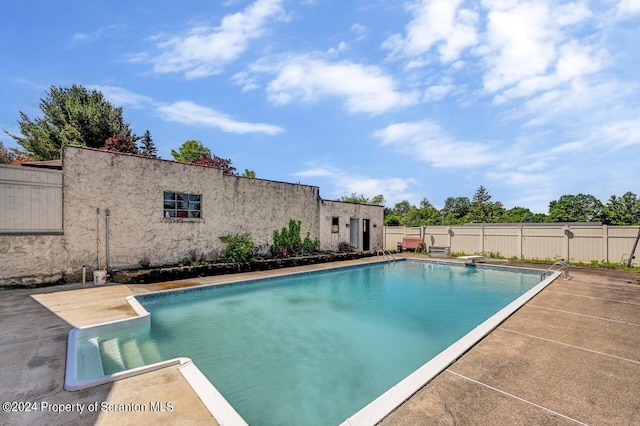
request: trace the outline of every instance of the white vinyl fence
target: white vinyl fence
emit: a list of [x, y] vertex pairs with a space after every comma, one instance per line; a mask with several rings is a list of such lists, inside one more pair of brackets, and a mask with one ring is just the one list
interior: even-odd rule
[[36, 168], [5, 165], [0, 165], [0, 234], [15, 234], [62, 233], [63, 227], [62, 208], [62, 171]]
[[[395, 250], [404, 236], [417, 236], [422, 237], [426, 247], [431, 246], [450, 247], [451, 253], [477, 254], [481, 253], [487, 255], [491, 253], [506, 258], [537, 260], [549, 260], [564, 259], [570, 262], [581, 262], [588, 263], [592, 261], [619, 263], [626, 263], [630, 257], [639, 228], [638, 226], [612, 226], [589, 224], [485, 224], [483, 225], [407, 227], [385, 227], [385, 249]], [[640, 245], [636, 250], [633, 264], [640, 267]]]

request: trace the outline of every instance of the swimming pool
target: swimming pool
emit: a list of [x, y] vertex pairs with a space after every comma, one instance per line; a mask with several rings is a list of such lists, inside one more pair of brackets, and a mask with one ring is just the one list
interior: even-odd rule
[[137, 296], [140, 318], [71, 331], [69, 339], [68, 362], [65, 388], [73, 390], [158, 368], [170, 362], [190, 363], [189, 356], [206, 376], [195, 380], [207, 383], [213, 390], [202, 400], [214, 399], [223, 402], [210, 409], [218, 418], [220, 406], [230, 409], [224, 398], [251, 424], [303, 423], [308, 424], [336, 424], [349, 417], [349, 424], [373, 424], [416, 391], [552, 280], [554, 275], [540, 284], [540, 272], [457, 265], [420, 261], [398, 261], [248, 281], [241, 284], [209, 286]]
[[249, 424], [339, 424], [455, 342], [540, 281], [539, 273], [405, 261], [256, 281], [246, 284], [202, 289], [138, 297], [139, 301], [151, 315], [151, 336], [164, 358], [188, 355]]

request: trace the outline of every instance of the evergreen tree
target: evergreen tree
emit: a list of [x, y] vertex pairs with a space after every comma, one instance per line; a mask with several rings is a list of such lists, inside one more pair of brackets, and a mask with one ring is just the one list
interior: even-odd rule
[[495, 223], [500, 222], [501, 217], [504, 212], [504, 208], [501, 202], [491, 202], [491, 196], [486, 188], [481, 185], [477, 190], [471, 202], [469, 212], [466, 218], [468, 222], [483, 223]]
[[37, 160], [51, 160], [60, 158], [62, 145], [71, 144], [99, 148], [103, 147], [107, 139], [118, 135], [122, 135], [131, 140], [135, 140], [128, 123], [123, 120], [121, 108], [116, 108], [104, 98], [103, 94], [96, 90], [88, 90], [79, 84], [69, 87], [58, 87], [52, 86], [44, 98], [40, 102], [40, 108], [44, 116], [33, 120], [23, 112], [19, 112], [21, 118], [18, 122], [21, 135], [13, 135], [7, 132], [25, 150], [25, 154]]
[[157, 149], [153, 141], [149, 130], [146, 130], [140, 141], [141, 146], [140, 147], [140, 154], [144, 156], [156, 158], [158, 157], [157, 153]]

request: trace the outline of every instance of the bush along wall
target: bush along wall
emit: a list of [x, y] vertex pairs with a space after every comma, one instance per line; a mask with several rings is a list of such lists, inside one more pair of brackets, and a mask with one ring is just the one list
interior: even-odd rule
[[151, 283], [199, 277], [265, 270], [281, 269], [289, 267], [357, 259], [366, 257], [375, 256], [375, 252], [347, 252], [345, 253], [330, 253], [307, 256], [281, 258], [255, 259], [234, 263], [215, 263], [199, 264], [191, 266], [150, 267], [146, 269], [126, 270], [113, 270], [111, 274], [111, 281], [126, 284], [143, 283]]

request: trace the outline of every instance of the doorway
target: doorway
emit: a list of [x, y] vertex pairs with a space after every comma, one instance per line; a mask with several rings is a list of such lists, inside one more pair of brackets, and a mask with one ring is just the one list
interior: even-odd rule
[[362, 250], [365, 251], [369, 251], [370, 249], [370, 219], [363, 219], [363, 234], [362, 232], [363, 239], [362, 244], [363, 242]]
[[358, 250], [359, 244], [359, 237], [358, 233], [359, 229], [358, 219], [356, 218], [350, 218], [350, 244], [357, 248]]

